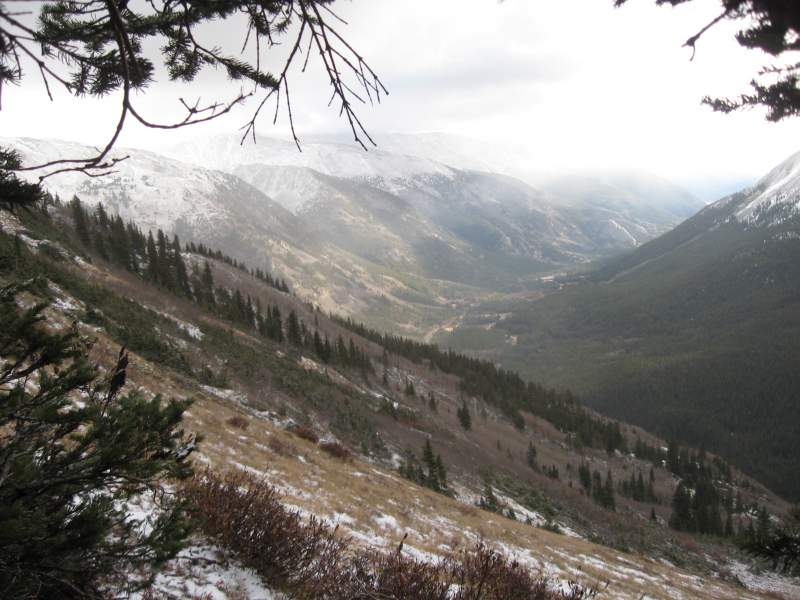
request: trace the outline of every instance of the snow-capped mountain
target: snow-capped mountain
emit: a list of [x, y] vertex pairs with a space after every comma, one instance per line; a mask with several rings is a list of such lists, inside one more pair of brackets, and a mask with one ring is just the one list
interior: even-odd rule
[[741, 222], [760, 225], [773, 225], [781, 222], [785, 219], [800, 213], [800, 151], [787, 159], [767, 174], [750, 189], [723, 199], [714, 204], [718, 206], [730, 206], [733, 216]]
[[402, 185], [403, 181], [424, 173], [448, 176], [454, 172], [451, 168], [435, 161], [410, 155], [386, 152], [380, 149], [366, 151], [354, 144], [308, 141], [302, 143], [300, 152], [294, 142], [262, 136], [255, 143], [248, 138], [243, 144], [238, 136], [222, 135], [185, 143], [165, 149], [164, 153], [175, 158], [207, 167], [232, 172], [244, 165], [259, 165], [301, 167], [309, 168], [323, 174], [346, 178], [356, 178], [368, 180], [381, 179], [387, 186]]
[[[675, 221], [659, 216], [658, 226], [620, 204], [593, 208], [582, 200], [571, 202], [540, 191], [513, 177], [452, 167], [428, 158], [380, 151], [365, 152], [351, 145], [316, 140], [304, 144], [302, 154], [289, 142], [265, 138], [256, 145], [240, 146], [238, 138], [228, 136], [199, 140], [171, 151], [171, 158], [148, 151], [117, 148], [114, 155], [130, 157], [116, 165], [113, 174], [93, 180], [75, 172], [49, 178], [45, 185], [66, 200], [76, 195], [89, 204], [104, 202], [108, 210], [149, 228], [159, 228], [186, 241], [203, 239], [237, 259], [268, 268], [289, 280], [292, 288], [326, 308], [357, 314], [385, 313], [387, 306], [402, 307], [401, 316], [392, 316], [394, 322], [432, 317], [430, 306], [452, 307], [454, 297], [461, 298], [464, 285], [477, 294], [524, 288], [538, 274], [569, 268], [641, 243]], [[17, 147], [27, 165], [65, 157], [91, 156], [93, 149], [78, 144], [48, 140], [0, 139], [0, 144]], [[432, 144], [428, 138], [421, 143], [428, 154], [443, 154], [446, 144]], [[395, 145], [413, 151], [413, 137], [399, 140]]]

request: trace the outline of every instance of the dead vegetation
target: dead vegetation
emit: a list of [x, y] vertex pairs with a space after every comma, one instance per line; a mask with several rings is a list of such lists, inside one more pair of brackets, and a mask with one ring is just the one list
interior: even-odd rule
[[249, 425], [249, 421], [244, 417], [240, 415], [235, 415], [226, 420], [227, 424], [235, 428], [242, 430], [247, 430]]
[[181, 494], [195, 509], [194, 516], [203, 532], [222, 546], [234, 552], [242, 562], [256, 571], [270, 584], [298, 598], [340, 600], [388, 598], [399, 600], [503, 600], [511, 598], [522, 600], [580, 600], [596, 596], [596, 591], [572, 584], [565, 590], [552, 589], [547, 578], [538, 575], [481, 542], [468, 549], [448, 555], [436, 562], [422, 561], [403, 553], [403, 541], [394, 552], [377, 552], [356, 547], [345, 537], [337, 534], [337, 529], [312, 516], [305, 519], [298, 513], [283, 506], [274, 487], [241, 472], [220, 477], [208, 471], [182, 487]]

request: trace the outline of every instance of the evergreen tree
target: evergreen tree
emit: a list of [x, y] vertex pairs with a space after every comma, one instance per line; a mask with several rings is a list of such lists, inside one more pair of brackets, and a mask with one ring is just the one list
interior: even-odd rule
[[156, 245], [151, 230], [148, 234], [146, 245], [147, 261], [148, 265], [147, 270], [147, 275], [150, 280], [155, 283], [160, 282], [159, 277], [160, 267]]
[[591, 472], [589, 467], [587, 463], [582, 463], [579, 467], [579, 480], [582, 486], [587, 493], [591, 492], [592, 484], [592, 477]]
[[105, 377], [87, 359], [89, 342], [70, 329], [67, 333], [51, 333], [46, 329], [42, 303], [21, 311], [16, 302], [21, 291], [36, 292], [33, 285], [0, 288], [0, 393], [0, 462], [5, 466], [0, 485], [0, 588], [6, 598], [58, 598], [99, 597], [99, 578], [120, 592], [137, 585], [128, 576], [133, 569], [173, 557], [180, 549], [188, 531], [181, 507], [166, 497], [160, 499], [164, 515], [146, 528], [138, 528], [138, 521], [125, 518], [125, 501], [158, 489], [161, 478], [182, 479], [191, 473], [184, 460], [193, 446], [179, 430], [182, 414], [189, 402], [148, 400], [137, 393], [120, 395], [126, 379], [127, 354], [122, 349], [115, 368]]
[[73, 196], [70, 205], [71, 213], [76, 234], [83, 245], [87, 248], [91, 248], [91, 242], [90, 238], [86, 212], [80, 200], [77, 196]]
[[471, 417], [466, 401], [462, 401], [462, 405], [459, 409], [457, 413], [458, 418], [461, 426], [465, 431], [469, 431], [471, 428]]
[[291, 310], [287, 320], [287, 339], [289, 343], [295, 346], [302, 346], [303, 340], [300, 324], [298, 317], [294, 310]]
[[487, 476], [484, 480], [484, 488], [483, 493], [479, 500], [478, 506], [485, 510], [496, 513], [500, 511], [500, 505], [494, 493], [491, 479]]
[[[214, 294], [214, 284], [213, 275], [208, 261], [206, 260], [204, 263], [201, 279], [201, 289], [197, 299], [201, 299], [208, 306], [213, 308], [216, 304]], [[149, 240], [148, 242], [148, 249], [149, 247]]]
[[673, 496], [672, 505], [672, 514], [670, 520], [670, 526], [676, 530], [685, 531], [689, 531], [693, 530], [693, 520], [691, 512], [692, 499], [684, 483], [680, 482], [676, 488]]
[[529, 444], [527, 452], [527, 463], [530, 468], [536, 470], [538, 469], [537, 460], [537, 451], [535, 446], [534, 446], [532, 441], [529, 441]]
[[181, 246], [177, 235], [174, 235], [172, 245], [172, 260], [175, 276], [176, 288], [179, 293], [187, 297], [191, 297], [191, 289], [189, 283], [188, 273], [181, 252]]

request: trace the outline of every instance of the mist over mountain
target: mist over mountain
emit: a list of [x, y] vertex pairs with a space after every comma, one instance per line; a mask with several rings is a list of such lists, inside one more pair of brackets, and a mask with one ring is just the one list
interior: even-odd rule
[[[160, 228], [185, 240], [202, 239], [213, 242], [234, 257], [277, 271], [326, 310], [338, 309], [378, 326], [401, 326], [407, 334], [423, 337], [461, 312], [461, 305], [500, 290], [524, 289], [540, 275], [580, 266], [643, 242], [680, 221], [691, 196], [655, 178], [615, 179], [613, 184], [580, 181], [570, 189], [543, 191], [509, 175], [483, 170], [492, 166], [482, 158], [480, 143], [446, 135], [385, 135], [387, 149], [369, 150], [323, 138], [304, 141], [301, 153], [293, 143], [266, 137], [244, 145], [234, 136], [211, 137], [171, 148], [169, 158], [149, 151], [118, 149], [128, 157], [103, 182], [68, 173], [47, 180], [47, 186], [67, 199], [76, 194], [90, 205], [103, 201], [109, 211], [153, 229]], [[54, 140], [9, 139], [4, 142], [19, 149], [29, 165], [62, 156], [90, 154], [91, 148]], [[637, 207], [638, 200], [654, 189], [659, 191], [651, 207]]]

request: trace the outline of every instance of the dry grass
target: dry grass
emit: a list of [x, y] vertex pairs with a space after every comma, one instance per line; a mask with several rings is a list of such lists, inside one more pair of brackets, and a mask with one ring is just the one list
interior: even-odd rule
[[249, 420], [240, 415], [234, 415], [226, 420], [227, 424], [233, 427], [244, 431], [248, 428], [249, 424]]
[[[566, 579], [577, 579], [586, 584], [609, 581], [608, 598], [670, 598], [679, 597], [705, 599], [762, 598], [767, 596], [742, 590], [714, 580], [702, 579], [688, 572], [642, 557], [624, 554], [582, 540], [561, 536], [484, 512], [416, 486], [383, 469], [357, 460], [346, 463], [328, 454], [312, 442], [279, 430], [255, 413], [250, 413], [245, 430], [228, 422], [242, 415], [242, 408], [205, 393], [198, 394], [194, 384], [134, 356], [128, 371], [130, 386], [142, 385], [147, 391], [169, 397], [197, 397], [187, 416], [186, 426], [205, 436], [197, 458], [221, 471], [228, 469], [245, 469], [276, 484], [287, 502], [319, 515], [341, 520], [343, 530], [359, 533], [362, 540], [390, 551], [408, 533], [407, 548], [436, 556], [468, 547], [481, 537], [512, 552], [523, 562]], [[106, 357], [115, 356], [119, 348], [98, 331], [86, 330], [98, 338], [92, 357], [102, 363]], [[475, 419], [479, 434], [492, 442], [509, 429], [491, 420], [483, 422]], [[520, 434], [513, 444], [503, 440], [516, 456], [521, 456], [528, 439]], [[543, 464], [558, 456], [558, 447], [539, 447]], [[441, 401], [438, 419], [454, 423], [455, 414]], [[530, 429], [548, 435], [547, 424], [530, 422]], [[474, 444], [475, 453], [485, 452], [486, 444]], [[397, 526], [387, 526], [385, 517], [393, 517]], [[453, 458], [443, 450], [443, 457], [449, 465]], [[158, 307], [156, 294], [147, 301]], [[454, 451], [464, 447], [453, 445]]]
[[[409, 483], [395, 474], [357, 460], [345, 464], [323, 452], [319, 446], [276, 428], [267, 421], [253, 420], [244, 440], [230, 435], [213, 417], [235, 409], [214, 399], [200, 397], [192, 409], [189, 424], [200, 419], [205, 425], [201, 430], [206, 440], [201, 449], [202, 458], [219, 469], [230, 469], [233, 463], [272, 482], [290, 504], [340, 523], [342, 533], [355, 532], [384, 551], [392, 550], [408, 534], [406, 546], [416, 552], [434, 556], [471, 547], [480, 539], [514, 553], [516, 558], [531, 568], [590, 586], [608, 583], [608, 590], [599, 597], [639, 600], [643, 595], [656, 599], [688, 598], [722, 600], [733, 598], [756, 599], [764, 595], [735, 588], [723, 582], [701, 579], [693, 574], [644, 557], [619, 553], [615, 550], [506, 519]], [[294, 452], [275, 452], [273, 448], [291, 446], [293, 441], [299, 443]], [[397, 528], [379, 525], [387, 515], [396, 520]]]

